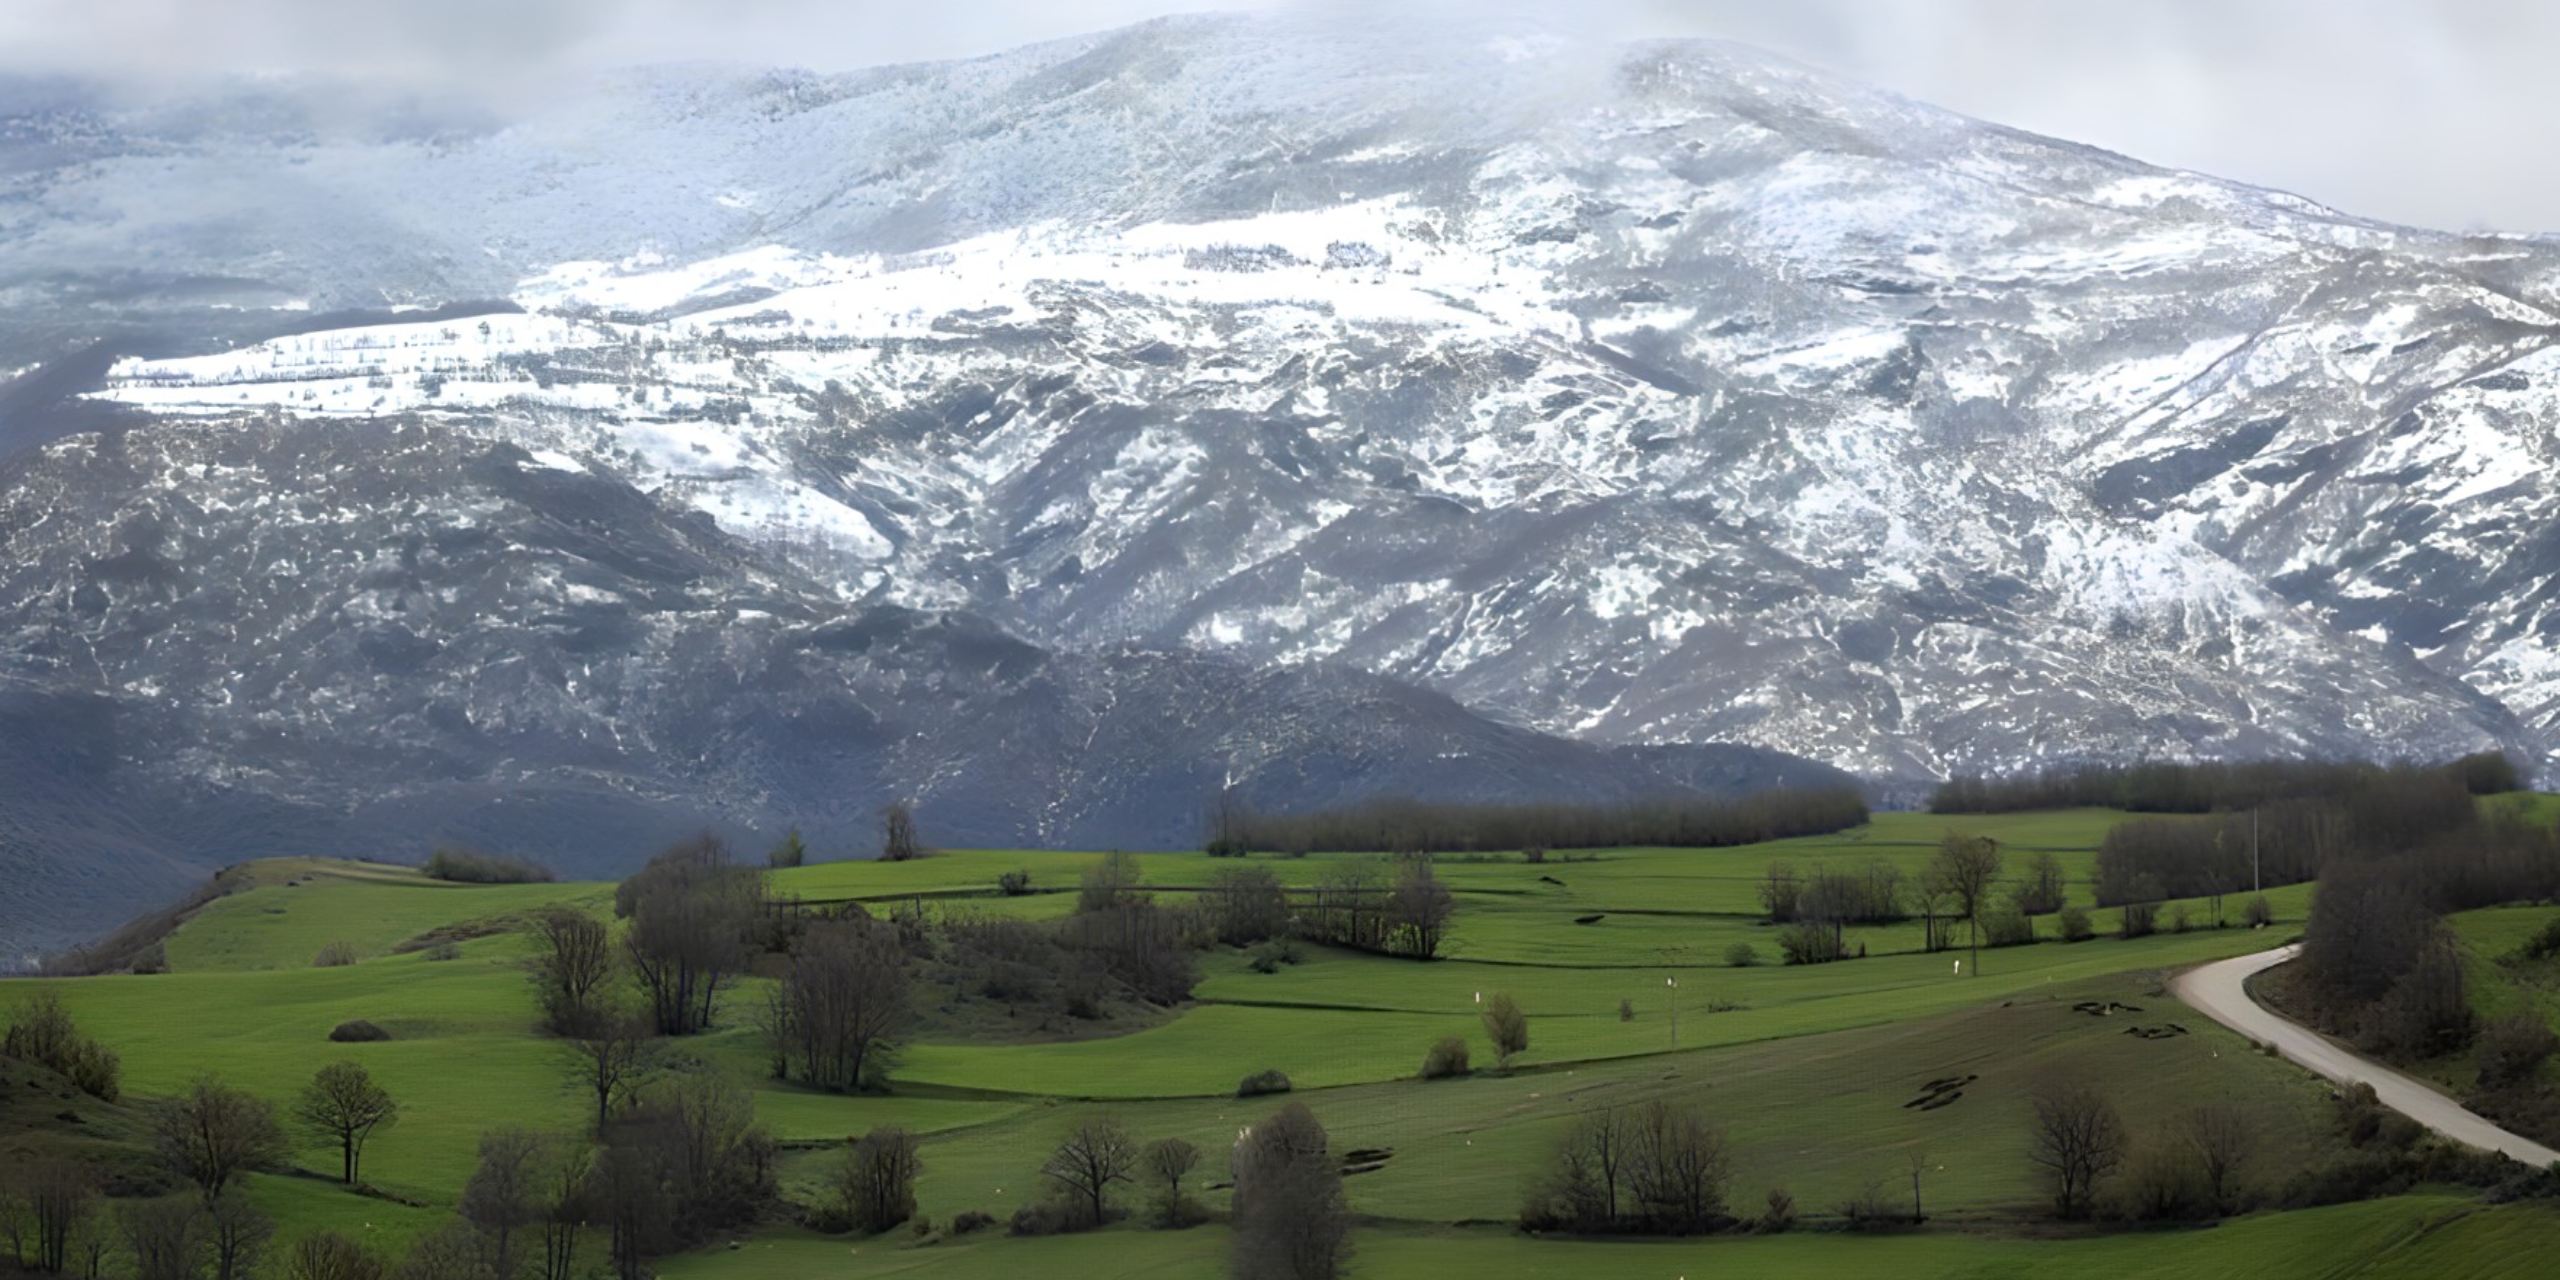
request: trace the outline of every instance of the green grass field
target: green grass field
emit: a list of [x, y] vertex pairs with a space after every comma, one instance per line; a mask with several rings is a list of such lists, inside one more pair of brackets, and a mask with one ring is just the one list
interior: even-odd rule
[[[2323, 1088], [2157, 994], [2163, 971], [2275, 945], [2307, 912], [2309, 886], [2270, 891], [2280, 922], [2269, 934], [2213, 926], [2210, 904], [2187, 903], [2194, 930], [2123, 941], [2113, 911], [2094, 911], [2101, 937], [2064, 945], [2044, 918], [2037, 945], [1988, 951], [1923, 954], [1917, 924], [1849, 931], [1867, 957], [1824, 966], [1783, 967], [1756, 893], [1768, 864], [1921, 867], [1951, 824], [1999, 839], [2016, 874], [2028, 849], [2056, 852], [2086, 905], [2095, 847], [2118, 814], [2077, 811], [1951, 819], [1894, 813], [1845, 834], [1725, 850], [1623, 849], [1530, 865], [1509, 854], [1441, 861], [1460, 908], [1444, 959], [1428, 964], [1311, 947], [1304, 962], [1257, 974], [1232, 950], [1206, 956], [1194, 1002], [1151, 1026], [1100, 1039], [1017, 1043], [982, 1034], [904, 1044], [888, 1095], [821, 1094], [762, 1079], [745, 984], [714, 1031], [686, 1048], [754, 1083], [759, 1119], [786, 1143], [785, 1191], [812, 1189], [836, 1140], [891, 1122], [925, 1135], [920, 1211], [940, 1224], [972, 1208], [1001, 1216], [1037, 1194], [1036, 1166], [1062, 1129], [1107, 1110], [1144, 1138], [1181, 1135], [1216, 1153], [1272, 1102], [1231, 1098], [1240, 1076], [1283, 1069], [1340, 1146], [1392, 1149], [1383, 1167], [1350, 1180], [1364, 1276], [2023, 1275], [2086, 1265], [2129, 1275], [2524, 1275], [2543, 1271], [2414, 1269], [2458, 1257], [2443, 1240], [2523, 1241], [2560, 1224], [2548, 1211], [2429, 1196], [2250, 1219], [2214, 1230], [2092, 1240], [2031, 1238], [2022, 1228], [2039, 1195], [2023, 1155], [2027, 1091], [2049, 1072], [2095, 1080], [2131, 1115], [2170, 1115], [2202, 1098], [2242, 1098], [2266, 1121], [2259, 1156], [2269, 1178], [2331, 1155]], [[563, 1050], [537, 1036], [517, 920], [547, 904], [609, 912], [609, 885], [448, 886], [402, 868], [296, 859], [260, 865], [252, 888], [212, 902], [168, 940], [169, 974], [51, 981], [85, 1029], [122, 1054], [130, 1093], [165, 1094], [208, 1072], [283, 1102], [322, 1062], [361, 1060], [402, 1100], [404, 1116], [368, 1149], [369, 1180], [402, 1199], [449, 1206], [469, 1171], [478, 1134], [504, 1123], [576, 1128], [587, 1106], [565, 1079]], [[1874, 1180], [1903, 1188], [1908, 1154], [1925, 1152], [1931, 1231], [1883, 1240], [1814, 1232], [1781, 1238], [1609, 1244], [1530, 1240], [1500, 1229], [1560, 1131], [1592, 1105], [1662, 1096], [1696, 1102], [1730, 1134], [1740, 1207], [1783, 1185], [1816, 1220]], [[1170, 1233], [1122, 1227], [1081, 1239], [846, 1240], [777, 1227], [667, 1264], [671, 1277], [1214, 1275], [1226, 1243], [1220, 1227]], [[1058, 916], [1093, 854], [955, 850], [913, 863], [831, 863], [773, 874], [774, 891], [807, 899]], [[347, 1194], [311, 1177], [262, 1175], [252, 1189], [294, 1232], [330, 1225], [397, 1245], [433, 1224], [440, 1213]], [[1511, 1073], [1427, 1083], [1412, 1078], [1433, 1039], [1459, 1034], [1489, 1063], [1478, 998], [1508, 992], [1530, 1012], [1532, 1045]], [[1147, 887], [1171, 900], [1199, 890], [1223, 864], [1197, 854], [1145, 854]], [[2535, 922], [2477, 912], [2460, 923], [2479, 952]], [[1953, 1106], [1913, 1110], [1920, 1083], [1951, 1074], [1979, 1077]], [[1346, 854], [1254, 860], [1302, 886]], [[329, 1028], [359, 1017], [391, 1030], [387, 1043], [333, 1045]], [[314, 969], [312, 956], [333, 941], [353, 945], [358, 963]], [[1019, 868], [1040, 893], [1003, 899], [994, 879]], [[417, 941], [458, 937], [458, 959], [429, 960]], [[2116, 1000], [2142, 1011], [2093, 1018], [2072, 1004]], [[2507, 1265], [2521, 1251], [2483, 1243], [2482, 1268]], [[2173, 1022], [2187, 1033], [2147, 1040], [2124, 1032]], [[2560, 1241], [2520, 1255], [2560, 1268]], [[1760, 963], [1726, 964], [1738, 942]]]

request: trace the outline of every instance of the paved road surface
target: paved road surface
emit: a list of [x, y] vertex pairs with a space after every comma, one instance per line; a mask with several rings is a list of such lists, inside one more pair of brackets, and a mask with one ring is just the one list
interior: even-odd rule
[[2382, 1104], [2406, 1115], [2434, 1131], [2469, 1146], [2496, 1151], [2533, 1166], [2546, 1167], [2560, 1161], [2560, 1152], [2508, 1131], [2467, 1110], [2433, 1087], [2362, 1057], [2312, 1031], [2277, 1016], [2248, 997], [2243, 984], [2252, 975], [2295, 957], [2300, 947], [2290, 946], [2204, 965], [2176, 976], [2170, 987], [2180, 999], [2220, 1023], [2255, 1041], [2272, 1042], [2283, 1057], [2334, 1081], [2370, 1083]]

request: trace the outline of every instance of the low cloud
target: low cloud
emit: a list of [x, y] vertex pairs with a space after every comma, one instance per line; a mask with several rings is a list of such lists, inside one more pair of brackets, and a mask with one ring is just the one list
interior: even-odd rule
[[[2548, 67], [2560, 53], [2560, 8], [2533, 0], [2148, 0], [2140, 4], [2010, 0], [1558, 0], [1504, 6], [1557, 27], [1616, 37], [1709, 35], [1756, 44], [1955, 110], [2169, 164], [2286, 189], [2365, 215], [2450, 228], [2560, 229], [2560, 171], [2546, 165], [2560, 108]], [[967, 55], [1139, 21], [1166, 10], [1166, 0], [961, 0], [948, 4], [760, 0], [15, 0], [0, 7], [0, 64], [16, 70], [77, 72], [148, 84], [243, 72], [324, 72], [420, 90], [465, 92], [501, 101], [538, 95], [583, 71], [627, 63], [702, 59], [836, 69]], [[1486, 21], [1486, 5], [1436, 4], [1453, 33]], [[1271, 8], [1286, 0], [1186, 0], [1179, 8]], [[1333, 3], [1351, 23], [1392, 0]]]

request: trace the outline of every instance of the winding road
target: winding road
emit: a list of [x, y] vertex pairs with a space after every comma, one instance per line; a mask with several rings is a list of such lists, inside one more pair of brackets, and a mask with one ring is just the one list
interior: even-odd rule
[[2255, 1041], [2270, 1042], [2284, 1058], [2336, 1082], [2371, 1084], [2382, 1104], [2451, 1139], [2473, 1147], [2500, 1152], [2526, 1164], [2545, 1168], [2560, 1160], [2560, 1152], [2494, 1125], [2429, 1085], [2360, 1056], [2313, 1031], [2280, 1017], [2249, 998], [2244, 985], [2248, 977], [2296, 957], [2299, 945], [2293, 945], [2203, 965], [2175, 976], [2170, 985], [2176, 997], [2223, 1025]]

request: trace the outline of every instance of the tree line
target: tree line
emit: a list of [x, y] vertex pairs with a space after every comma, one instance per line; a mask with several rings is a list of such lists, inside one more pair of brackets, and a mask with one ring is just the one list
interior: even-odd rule
[[[1941, 814], [1992, 813], [2102, 806], [2134, 812], [2199, 814], [2250, 808], [2286, 799], [2339, 797], [2352, 794], [2379, 773], [2417, 771], [2417, 765], [2380, 766], [2364, 762], [2267, 760], [2240, 762], [2148, 762], [2126, 765], [2070, 765], [2000, 776], [1964, 775], [1951, 778], [1934, 789], [1927, 808]], [[2502, 753], [2483, 751], [2434, 768], [2456, 779], [2475, 796], [2519, 790], [2525, 781], [2521, 770]]]
[[1776, 788], [1725, 801], [1693, 794], [1612, 806], [1560, 804], [1474, 804], [1387, 797], [1298, 814], [1265, 813], [1249, 808], [1232, 790], [1221, 794], [1211, 808], [1206, 849], [1214, 855], [1239, 856], [1255, 851], [1428, 853], [1633, 846], [1723, 847], [1844, 830], [1867, 822], [1870, 810], [1856, 788]]

